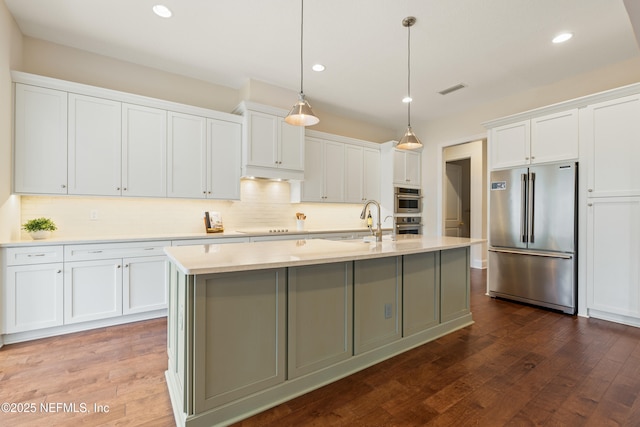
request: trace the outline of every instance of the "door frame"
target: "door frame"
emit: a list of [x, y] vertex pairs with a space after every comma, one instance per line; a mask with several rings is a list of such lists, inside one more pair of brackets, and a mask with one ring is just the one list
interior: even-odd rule
[[[468, 138], [440, 143], [437, 150], [437, 206], [439, 206], [436, 219], [437, 235], [443, 236], [443, 218], [445, 183], [445, 162], [470, 158], [471, 168], [471, 209], [473, 214], [471, 218], [471, 238], [486, 239], [487, 233], [488, 200], [487, 195], [487, 133]], [[471, 246], [470, 264], [472, 268], [487, 268], [487, 247], [486, 243]], [[458, 146], [459, 150], [445, 158], [444, 148]]]

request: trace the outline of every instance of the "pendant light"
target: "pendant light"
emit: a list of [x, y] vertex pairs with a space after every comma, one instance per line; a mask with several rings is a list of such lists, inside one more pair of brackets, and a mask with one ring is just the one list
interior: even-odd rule
[[414, 133], [411, 127], [410, 120], [410, 107], [411, 103], [410, 88], [411, 67], [410, 66], [410, 55], [411, 51], [410, 44], [410, 28], [416, 23], [416, 18], [412, 16], [409, 16], [402, 21], [402, 25], [408, 29], [408, 89], [406, 98], [408, 107], [408, 127], [406, 132], [397, 145], [396, 148], [410, 150], [422, 148], [423, 144]]
[[300, 42], [300, 66], [301, 70], [300, 75], [301, 80], [300, 83], [300, 91], [298, 101], [294, 105], [285, 119], [286, 122], [292, 125], [301, 126], [309, 126], [317, 124], [319, 122], [319, 118], [314, 113], [311, 107], [305, 97], [303, 90], [303, 40], [304, 18], [304, 0], [301, 0], [301, 19]]

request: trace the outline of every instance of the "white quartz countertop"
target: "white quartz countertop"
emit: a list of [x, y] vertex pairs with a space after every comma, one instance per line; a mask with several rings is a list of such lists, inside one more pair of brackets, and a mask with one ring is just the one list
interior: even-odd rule
[[483, 243], [485, 239], [475, 239], [451, 237], [432, 237], [409, 235], [398, 235], [395, 240], [386, 239], [378, 243], [355, 240], [332, 241], [323, 239], [301, 240], [288, 240], [261, 242], [200, 245], [164, 248], [166, 253], [171, 261], [185, 274], [196, 275], [213, 273], [232, 272], [340, 262], [411, 254], [465, 247], [475, 244]]

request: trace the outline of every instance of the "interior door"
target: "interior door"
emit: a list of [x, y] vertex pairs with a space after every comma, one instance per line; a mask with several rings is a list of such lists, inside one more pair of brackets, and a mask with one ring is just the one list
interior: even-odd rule
[[462, 213], [462, 200], [461, 196], [462, 190], [462, 166], [448, 162], [445, 166], [446, 181], [445, 194], [445, 213], [444, 236], [461, 237], [461, 232], [463, 224]]

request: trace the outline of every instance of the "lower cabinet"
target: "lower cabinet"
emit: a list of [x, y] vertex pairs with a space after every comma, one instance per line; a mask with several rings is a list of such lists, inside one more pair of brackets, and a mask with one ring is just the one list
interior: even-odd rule
[[440, 261], [440, 252], [435, 252], [408, 255], [404, 255], [402, 262], [403, 280], [402, 305], [403, 309], [402, 316], [403, 333], [404, 337], [426, 330], [439, 324], [440, 318], [440, 271], [439, 267]]
[[359, 354], [392, 342], [401, 338], [402, 329], [400, 313], [402, 313], [402, 295], [401, 257], [390, 257], [385, 258], [354, 261], [354, 353]]
[[108, 318], [122, 315], [122, 259], [113, 260], [84, 261], [65, 263], [64, 294], [64, 318], [65, 324], [75, 323]]
[[351, 357], [353, 353], [353, 341], [352, 336], [353, 326], [353, 270], [351, 262], [288, 268], [288, 370], [288, 379], [295, 378], [331, 365]]
[[128, 321], [119, 319], [125, 316], [130, 316], [131, 321], [160, 316], [167, 307], [168, 293], [168, 261], [162, 249], [171, 245], [171, 241], [151, 241], [95, 244], [26, 246], [0, 248], [2, 302], [0, 334], [4, 334], [3, 342], [10, 343]]
[[42, 264], [7, 267], [5, 274], [4, 299], [4, 328], [2, 328], [5, 333], [16, 333], [63, 325], [63, 263], [48, 263]]
[[200, 373], [194, 377], [195, 409], [196, 413], [220, 406], [244, 396], [266, 389], [285, 381], [286, 329], [286, 268], [205, 275], [196, 277], [194, 295], [194, 335], [193, 346], [194, 372]]
[[456, 319], [470, 313], [470, 273], [469, 268], [470, 262], [469, 257], [470, 249], [468, 247], [464, 248], [451, 249], [440, 253], [440, 322], [443, 323]]

